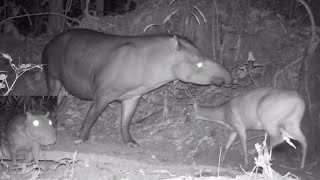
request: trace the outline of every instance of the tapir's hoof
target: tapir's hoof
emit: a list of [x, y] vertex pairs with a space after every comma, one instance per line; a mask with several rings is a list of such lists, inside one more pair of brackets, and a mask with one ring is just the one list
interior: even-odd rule
[[141, 147], [138, 143], [128, 143], [127, 145], [134, 148]]
[[76, 136], [77, 140], [73, 143], [78, 144], [83, 144], [85, 140], [86, 141], [89, 140], [89, 135], [85, 133], [82, 132], [82, 127], [77, 133], [77, 138]]
[[84, 143], [85, 142], [81, 139], [78, 139], [74, 141], [74, 144], [79, 145]]
[[141, 147], [135, 140], [131, 139], [131, 140], [126, 142], [127, 145], [134, 148]]

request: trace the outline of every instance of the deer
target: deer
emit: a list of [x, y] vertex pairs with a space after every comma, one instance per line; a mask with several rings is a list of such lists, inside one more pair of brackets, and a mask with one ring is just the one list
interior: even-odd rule
[[302, 154], [300, 169], [304, 168], [307, 151], [307, 142], [305, 137], [300, 128], [300, 123], [303, 117], [305, 109], [305, 101], [296, 91], [267, 87], [263, 88], [257, 88], [241, 94], [218, 106], [212, 107], [199, 105], [194, 101], [193, 105], [194, 111], [187, 114], [186, 122], [194, 120], [205, 120], [221, 124], [231, 130], [228, 140], [225, 147], [225, 150], [222, 156], [221, 160], [224, 161], [227, 152], [237, 136], [239, 135], [244, 154], [245, 168], [248, 168], [248, 162], [246, 140], [246, 130], [264, 130], [269, 135], [271, 149], [284, 141], [281, 134], [284, 130], [288, 134], [290, 139], [296, 140], [301, 144]]

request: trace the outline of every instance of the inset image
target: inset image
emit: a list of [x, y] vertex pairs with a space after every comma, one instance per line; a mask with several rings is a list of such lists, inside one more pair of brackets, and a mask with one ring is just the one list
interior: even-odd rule
[[56, 110], [57, 98], [54, 96], [2, 96], [0, 99], [0, 116], [1, 138], [1, 153], [0, 153], [2, 168], [6, 168], [7, 171], [17, 171], [21, 170], [25, 167], [33, 166], [34, 167], [39, 168], [39, 161], [41, 157], [41, 150], [46, 148], [47, 145], [55, 144], [56, 140]]

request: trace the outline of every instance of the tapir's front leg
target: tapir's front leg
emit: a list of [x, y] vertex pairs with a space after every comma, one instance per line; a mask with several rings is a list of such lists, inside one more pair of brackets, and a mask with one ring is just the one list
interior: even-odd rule
[[91, 130], [92, 127], [108, 104], [113, 100], [114, 100], [114, 97], [112, 93], [107, 94], [106, 92], [107, 96], [95, 96], [98, 98], [94, 98], [92, 105], [91, 105], [86, 117], [85, 121], [83, 122], [82, 126], [79, 131], [79, 139], [75, 141], [76, 144], [80, 144], [89, 139], [89, 134]]
[[141, 96], [136, 96], [131, 98], [123, 100], [122, 103], [121, 123], [121, 133], [123, 141], [130, 146], [134, 146], [132, 147], [139, 146], [139, 145], [132, 137], [130, 131], [130, 127], [132, 119], [137, 107], [139, 101]]

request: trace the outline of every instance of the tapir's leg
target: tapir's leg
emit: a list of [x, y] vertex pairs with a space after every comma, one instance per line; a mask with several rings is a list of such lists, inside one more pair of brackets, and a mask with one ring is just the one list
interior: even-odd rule
[[60, 81], [56, 79], [49, 75], [47, 75], [47, 80], [46, 78], [47, 86], [47, 95], [50, 96], [57, 96], [59, 92], [61, 89], [62, 85]]
[[[57, 104], [55, 112], [56, 111], [57, 111], [67, 94], [67, 93], [60, 81], [54, 78], [49, 75], [47, 77], [47, 90], [48, 96], [57, 96]], [[55, 130], [56, 130], [56, 135], [57, 133], [58, 125], [58, 121], [57, 116], [56, 114], [54, 118], [53, 118]], [[53, 144], [56, 145], [57, 145], [58, 142], [57, 141]]]
[[57, 107], [58, 109], [67, 95], [68, 94], [64, 87], [62, 86], [58, 94], [57, 101]]
[[133, 139], [130, 132], [130, 127], [132, 119], [133, 116], [136, 110], [139, 100], [141, 96], [135, 96], [135, 97], [128, 99], [123, 100], [122, 103], [121, 123], [121, 132], [122, 138], [124, 142], [125, 143], [131, 146], [135, 146], [139, 144], [134, 140]]
[[105, 93], [109, 95], [108, 96], [100, 97], [96, 96], [93, 101], [92, 105], [91, 105], [86, 117], [85, 121], [83, 122], [82, 126], [79, 131], [79, 139], [74, 142], [77, 144], [84, 143], [82, 142], [88, 140], [90, 131], [92, 127], [108, 104], [114, 99], [109, 97], [113, 97], [111, 93]]
[[58, 96], [57, 99], [57, 109], [60, 106], [65, 97], [66, 97], [67, 93], [60, 81], [48, 75], [47, 78], [47, 92], [48, 96]]

